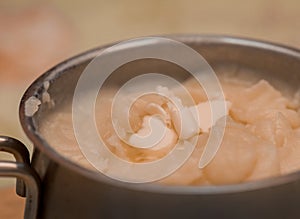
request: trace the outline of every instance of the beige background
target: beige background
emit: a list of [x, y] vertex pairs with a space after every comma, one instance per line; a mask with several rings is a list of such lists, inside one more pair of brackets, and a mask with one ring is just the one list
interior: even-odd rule
[[[63, 0], [41, 1], [1, 0], [0, 5], [0, 13], [9, 13], [13, 12], [17, 14], [29, 7], [48, 7], [58, 12], [69, 26], [71, 35], [67, 37], [71, 44], [71, 49], [63, 46], [58, 49], [67, 50], [64, 56], [60, 56], [55, 62], [48, 63], [40, 70], [26, 76], [26, 80], [16, 82], [16, 84], [0, 82], [0, 134], [12, 135], [24, 141], [30, 146], [30, 142], [23, 136], [19, 126], [17, 109], [20, 97], [30, 82], [45, 70], [58, 61], [93, 47], [119, 40], [148, 35], [178, 33], [190, 33], [221, 34], [250, 37], [281, 43], [300, 48], [300, 0], [287, 0], [283, 1], [273, 0], [260, 0], [244, 1], [232, 0], [222, 1], [160, 0], [144, 1], [140, 0], [118, 1], [109, 1], [97, 0], [87, 1]], [[23, 201], [14, 195], [13, 189], [7, 188], [0, 190], [0, 218], [21, 218], [23, 205]], [[11, 181], [7, 182], [1, 179], [0, 186], [11, 187]], [[10, 31], [4, 26], [0, 32]], [[22, 40], [22, 34], [15, 38]], [[0, 76], [5, 73], [0, 68]], [[4, 159], [4, 154], [0, 158]]]
[[[226, 34], [251, 37], [274, 41], [296, 46], [300, 46], [300, 24], [299, 20], [300, 12], [300, 2], [297, 0], [254, 0], [250, 1], [234, 0], [219, 1], [213, 0], [209, 1], [185, 0], [153, 0], [149, 1], [137, 0], [113, 0], [109, 1], [105, 0], [95, 0], [89, 1], [75, 0], [49, 0], [47, 1], [39, 1], [38, 4], [48, 5], [59, 9], [70, 21], [76, 30], [77, 41], [74, 52], [79, 52], [98, 45], [118, 40], [147, 35], [173, 33], [209, 33]], [[32, 4], [37, 4], [38, 1], [2, 0], [0, 4], [1, 8], [18, 8]]]

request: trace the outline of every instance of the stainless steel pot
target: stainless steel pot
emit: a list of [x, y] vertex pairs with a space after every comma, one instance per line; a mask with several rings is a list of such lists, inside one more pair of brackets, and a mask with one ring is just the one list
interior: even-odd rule
[[[56, 153], [39, 132], [39, 125], [46, 119], [49, 114], [59, 110], [60, 105], [71, 102], [76, 83], [86, 65], [105, 47], [101, 47], [87, 52], [70, 59], [54, 67], [40, 77], [28, 88], [20, 103], [20, 121], [25, 132], [34, 145], [34, 152], [30, 164], [28, 150], [17, 140], [6, 137], [0, 137], [0, 150], [9, 152], [15, 155], [16, 162], [0, 161], [0, 176], [18, 177], [17, 193], [22, 196], [26, 196], [26, 203], [25, 218], [41, 218], [45, 219], [64, 218], [76, 219], [83, 218], [243, 218], [300, 218], [300, 172], [269, 179], [234, 185], [194, 187], [180, 186], [166, 186], [154, 184], [131, 184], [117, 181], [84, 168]], [[197, 51], [206, 59], [216, 72], [225, 71], [251, 71], [270, 81], [280, 80], [289, 84], [291, 89], [299, 89], [300, 79], [300, 50], [264, 42], [238, 38], [219, 36], [179, 35], [170, 37], [185, 43]], [[49, 81], [51, 85], [48, 91], [56, 104], [56, 108], [51, 108], [46, 104], [41, 104], [38, 112], [31, 117], [25, 116], [25, 102], [32, 96], [42, 99], [45, 81]], [[134, 70], [149, 72], [154, 72], [157, 68], [171, 73], [179, 69], [164, 63], [149, 62], [142, 60], [117, 70], [120, 77]]]

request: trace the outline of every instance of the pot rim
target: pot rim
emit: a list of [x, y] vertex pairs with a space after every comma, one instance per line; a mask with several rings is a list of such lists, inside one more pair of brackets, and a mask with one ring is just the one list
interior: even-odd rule
[[[30, 96], [35, 96], [40, 92], [44, 82], [58, 77], [66, 71], [71, 69], [93, 58], [102, 50], [115, 44], [115, 43], [95, 48], [79, 54], [58, 64], [37, 78], [28, 88], [24, 94], [19, 105], [19, 116], [21, 125], [25, 133], [30, 140], [39, 151], [46, 155], [57, 163], [81, 175], [99, 182], [114, 186], [132, 190], [156, 193], [179, 195], [211, 195], [226, 194], [242, 192], [247, 192], [255, 190], [273, 187], [295, 182], [296, 180], [300, 180], [300, 170], [289, 174], [270, 178], [237, 184], [213, 186], [174, 186], [151, 183], [147, 183], [139, 184], [122, 182], [117, 180], [112, 179], [99, 172], [99, 173], [85, 168], [66, 158], [55, 151], [41, 136], [35, 128], [33, 118], [25, 116], [25, 102]], [[294, 57], [300, 60], [300, 50], [286, 46], [274, 43], [246, 38], [221, 35], [178, 34], [177, 34], [175, 35], [166, 35], [160, 36], [177, 40], [185, 43], [222, 44], [250, 47], [283, 54]]]

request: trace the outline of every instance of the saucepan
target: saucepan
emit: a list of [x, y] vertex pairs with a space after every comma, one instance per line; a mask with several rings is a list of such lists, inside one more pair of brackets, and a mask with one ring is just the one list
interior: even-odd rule
[[[17, 177], [16, 191], [18, 195], [26, 198], [25, 218], [40, 218], [44, 219], [65, 218], [77, 219], [82, 218], [204, 218], [300, 218], [300, 171], [278, 177], [232, 185], [208, 186], [170, 186], [153, 183], [147, 183], [137, 184], [119, 181], [108, 177], [100, 173], [85, 168], [56, 152], [39, 130], [40, 125], [47, 119], [48, 115], [57, 111], [61, 105], [71, 103], [76, 85], [83, 71], [90, 61], [109, 45], [91, 50], [62, 62], [42, 75], [29, 86], [21, 101], [19, 112], [21, 124], [27, 136], [34, 145], [34, 150], [30, 162], [28, 150], [22, 143], [15, 139], [4, 136], [0, 137], [0, 150], [11, 153], [15, 156], [15, 161], [0, 161], [0, 177]], [[268, 80], [277, 79], [288, 83], [291, 89], [298, 89], [300, 84], [300, 51], [296, 49], [271, 43], [248, 39], [223, 36], [199, 35], [172, 35], [167, 37], [182, 42], [201, 54], [216, 72], [229, 71], [238, 71], [253, 72]], [[170, 64], [140, 60], [116, 71], [121, 78], [129, 72], [152, 72], [158, 70], [168, 72], [175, 72], [176, 68]], [[38, 110], [31, 116], [26, 115], [26, 101], [33, 97], [41, 101]], [[45, 91], [45, 82], [49, 83], [47, 91], [56, 107], [42, 102]], [[137, 47], [142, 45], [135, 42], [128, 46]]]

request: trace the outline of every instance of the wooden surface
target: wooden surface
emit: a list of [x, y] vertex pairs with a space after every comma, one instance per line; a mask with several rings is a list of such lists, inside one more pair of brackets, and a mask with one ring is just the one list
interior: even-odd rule
[[[90, 1], [56, 0], [51, 1], [46, 1], [49, 7], [59, 10], [66, 18], [69, 22], [71, 29], [73, 28], [74, 41], [72, 55], [93, 47], [118, 40], [141, 36], [149, 35], [175, 33], [205, 33], [226, 34], [239, 36], [252, 37], [285, 44], [300, 48], [300, 2], [297, 0], [288, 0], [284, 1], [272, 0], [264, 0], [242, 1], [237, 0], [219, 1], [168, 0], [155, 0], [143, 2], [139, 0], [119, 1], [94, 0]], [[15, 195], [14, 188], [2, 188], [0, 191], [0, 219], [15, 219], [22, 218], [24, 207], [24, 199], [19, 198]], [[33, 74], [26, 79], [26, 83], [16, 85], [16, 87], [9, 85], [15, 90], [19, 92], [13, 100], [17, 103], [9, 105], [13, 108], [6, 111], [13, 111], [13, 115], [4, 115], [3, 117], [10, 118], [10, 124], [15, 124], [15, 129], [19, 129], [17, 111], [16, 106], [22, 93], [32, 80], [42, 72], [33, 72]], [[30, 5], [41, 4], [33, 0], [24, 1], [14, 0], [2, 0], [0, 3], [0, 12], [7, 9], [7, 11], [16, 9], [21, 10]], [[13, 135], [19, 138], [24, 139], [19, 132], [11, 132], [6, 130], [6, 126], [1, 128], [1, 117], [0, 119], [0, 130], [2, 135], [4, 130], [6, 134]], [[17, 34], [16, 42], [22, 39], [22, 34]], [[66, 47], [60, 46], [59, 50], [63, 51]], [[6, 74], [0, 70], [0, 74]], [[19, 77], [15, 75], [16, 81]], [[26, 57], [31, 57], [29, 53]], [[0, 113], [4, 114], [3, 109]]]
[[15, 194], [15, 189], [11, 187], [9, 188], [4, 188], [0, 189], [0, 218], [3, 219], [18, 219], [23, 218], [23, 215], [25, 200], [24, 198], [21, 198]]

